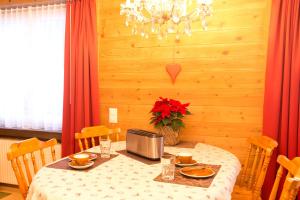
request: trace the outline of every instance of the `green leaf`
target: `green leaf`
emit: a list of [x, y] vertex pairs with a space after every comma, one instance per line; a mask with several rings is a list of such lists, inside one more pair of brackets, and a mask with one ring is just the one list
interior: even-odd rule
[[191, 112], [187, 110], [186, 111], [186, 115], [191, 115]]
[[184, 127], [184, 125], [181, 119], [175, 119], [173, 120], [171, 125], [173, 130], [177, 130], [181, 127]]
[[162, 121], [164, 125], [169, 125], [171, 121], [169, 118], [164, 118]]
[[161, 115], [161, 112], [157, 112], [153, 114], [155, 115], [153, 116], [157, 116], [157, 117]]
[[155, 125], [155, 128], [163, 127], [163, 122], [161, 121]]
[[156, 118], [151, 118], [150, 123], [151, 124], [153, 124], [156, 120]]

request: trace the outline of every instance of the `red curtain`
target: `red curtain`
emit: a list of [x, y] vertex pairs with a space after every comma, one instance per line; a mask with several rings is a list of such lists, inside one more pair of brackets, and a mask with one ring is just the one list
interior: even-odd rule
[[279, 153], [287, 156], [291, 159], [300, 155], [300, 68], [300, 0], [273, 0], [270, 26], [268, 54], [265, 89], [264, 110], [263, 130], [264, 134], [277, 140], [279, 144], [278, 148], [275, 152], [270, 165], [263, 189], [263, 199], [268, 199], [269, 194], [275, 179], [277, 169], [276, 160]]
[[75, 143], [74, 137], [76, 132], [80, 132], [83, 127], [99, 124], [99, 111], [98, 78], [97, 51], [96, 13], [96, 0], [75, 0], [67, 2], [66, 19], [65, 48], [64, 87], [63, 121], [62, 140], [62, 156], [66, 156], [75, 152], [78, 147]]

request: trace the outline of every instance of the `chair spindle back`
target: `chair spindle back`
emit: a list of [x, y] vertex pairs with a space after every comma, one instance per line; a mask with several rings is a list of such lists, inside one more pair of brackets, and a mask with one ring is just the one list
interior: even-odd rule
[[58, 143], [56, 139], [52, 139], [44, 142], [39, 140], [36, 138], [32, 138], [25, 140], [11, 145], [7, 154], [8, 161], [10, 161], [18, 183], [21, 192], [24, 199], [26, 198], [29, 186], [31, 184], [33, 176], [38, 172], [39, 168], [37, 157], [37, 153], [38, 153], [41, 161], [41, 165], [44, 166], [46, 165], [44, 149], [50, 148], [52, 161], [56, 161], [55, 150], [54, 146]]
[[239, 183], [240, 186], [245, 187], [253, 192], [253, 198], [258, 199], [261, 193], [261, 189], [265, 178], [266, 173], [273, 151], [278, 145], [276, 141], [266, 136], [255, 136], [248, 139], [248, 141], [250, 144], [248, 151], [248, 156], [245, 161], [244, 166], [241, 173], [241, 177]]
[[282, 155], [279, 155], [277, 161], [280, 165], [279, 169], [278, 169], [275, 181], [270, 195], [269, 200], [275, 200], [277, 195], [278, 190], [280, 181], [283, 175], [284, 171], [288, 171], [286, 176], [281, 194], [279, 199], [282, 200], [294, 200], [296, 197], [298, 193], [300, 186], [300, 157], [297, 157], [292, 160], [290, 160], [286, 157]]
[[[81, 133], [75, 133], [75, 138], [78, 142], [78, 144], [81, 152], [82, 151], [90, 148], [96, 146], [96, 141], [97, 139], [100, 143], [101, 137], [105, 136], [109, 139], [111, 135], [116, 135], [116, 137], [115, 137], [118, 142], [119, 138], [119, 135], [121, 131], [121, 129], [119, 128], [115, 128], [111, 129], [106, 127], [107, 126], [93, 126], [89, 127], [86, 127], [81, 130]], [[91, 147], [90, 147], [89, 143], [91, 143]]]

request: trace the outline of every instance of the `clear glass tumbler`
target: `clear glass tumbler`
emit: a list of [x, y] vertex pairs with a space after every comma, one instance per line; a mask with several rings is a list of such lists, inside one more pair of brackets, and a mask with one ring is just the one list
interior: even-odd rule
[[167, 180], [169, 181], [174, 180], [175, 170], [175, 156], [171, 155], [164, 155], [161, 157], [162, 173], [162, 179]]
[[109, 139], [101, 139], [100, 142], [101, 158], [110, 158], [110, 152], [111, 144], [111, 140]]

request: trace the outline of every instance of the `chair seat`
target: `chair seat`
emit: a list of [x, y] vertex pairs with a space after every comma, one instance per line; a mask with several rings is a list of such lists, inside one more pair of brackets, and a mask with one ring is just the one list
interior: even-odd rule
[[[233, 190], [232, 197], [233, 200], [251, 200], [253, 199], [253, 195], [252, 190], [249, 189], [245, 187], [238, 186], [236, 185]], [[258, 198], [261, 200], [261, 197]]]

